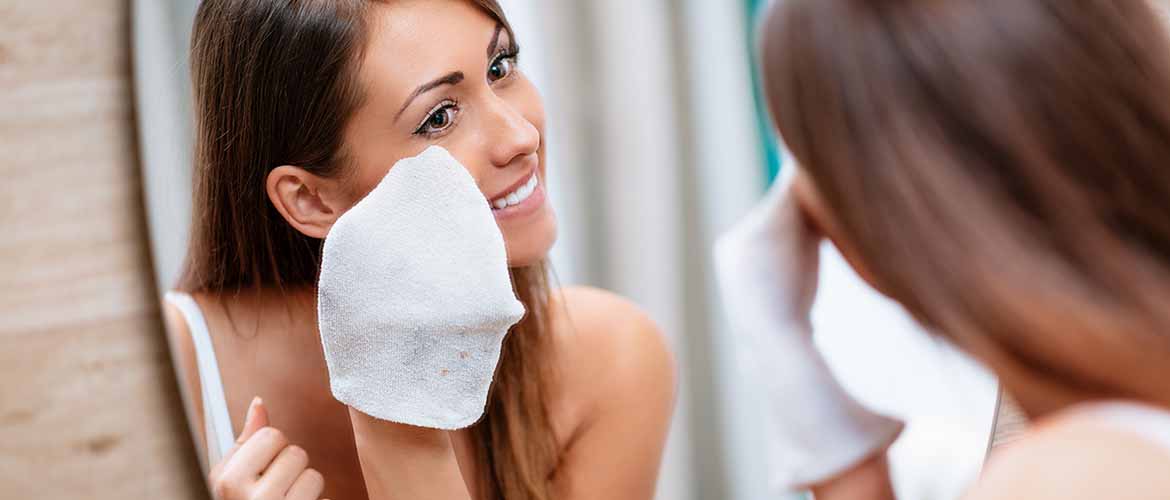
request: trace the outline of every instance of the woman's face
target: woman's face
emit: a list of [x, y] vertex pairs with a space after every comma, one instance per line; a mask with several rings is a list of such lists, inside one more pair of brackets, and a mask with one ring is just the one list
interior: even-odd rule
[[[547, 201], [545, 186], [545, 118], [543, 104], [534, 86], [516, 66], [516, 45], [502, 25], [484, 11], [465, 0], [398, 1], [373, 7], [369, 24], [371, 31], [358, 78], [366, 98], [346, 129], [345, 146], [355, 172], [345, 177], [354, 204], [375, 187], [398, 160], [418, 155], [432, 144], [444, 147], [466, 167], [490, 204], [505, 241], [510, 266], [521, 267], [544, 259], [556, 237], [556, 219]], [[535, 189], [521, 189], [534, 177], [538, 180]]]

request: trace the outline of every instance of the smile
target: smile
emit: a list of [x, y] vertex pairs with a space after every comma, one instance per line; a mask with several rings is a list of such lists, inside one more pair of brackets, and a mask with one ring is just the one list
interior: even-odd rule
[[510, 207], [519, 205], [530, 198], [536, 191], [539, 184], [539, 180], [535, 169], [528, 181], [521, 185], [513, 191], [490, 202], [493, 208], [497, 210], [503, 210]]

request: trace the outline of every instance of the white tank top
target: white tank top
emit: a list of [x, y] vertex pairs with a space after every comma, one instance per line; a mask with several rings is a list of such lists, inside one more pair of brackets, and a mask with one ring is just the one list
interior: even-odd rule
[[195, 351], [200, 384], [208, 467], [217, 463], [235, 444], [235, 437], [214, 349], [204, 317], [198, 304], [190, 295], [178, 292], [167, 292], [165, 299], [180, 310], [188, 327]]

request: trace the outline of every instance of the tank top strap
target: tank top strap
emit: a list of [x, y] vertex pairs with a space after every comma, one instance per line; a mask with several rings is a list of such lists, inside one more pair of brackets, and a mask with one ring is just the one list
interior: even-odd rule
[[198, 304], [190, 295], [179, 292], [167, 292], [165, 299], [179, 309], [184, 317], [194, 345], [200, 382], [208, 466], [218, 463], [235, 444], [235, 437], [220, 373], [209, 331], [204, 317]]

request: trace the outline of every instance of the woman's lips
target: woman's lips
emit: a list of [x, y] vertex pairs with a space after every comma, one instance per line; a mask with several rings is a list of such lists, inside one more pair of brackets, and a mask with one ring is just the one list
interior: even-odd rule
[[538, 183], [536, 168], [529, 172], [529, 173], [514, 184], [505, 191], [489, 199], [489, 203], [495, 209], [503, 209], [513, 205], [517, 205], [522, 201], [532, 194]]
[[508, 194], [491, 201], [493, 214], [497, 220], [508, 219], [528, 215], [542, 208], [546, 199], [544, 186], [535, 170], [529, 180]]

